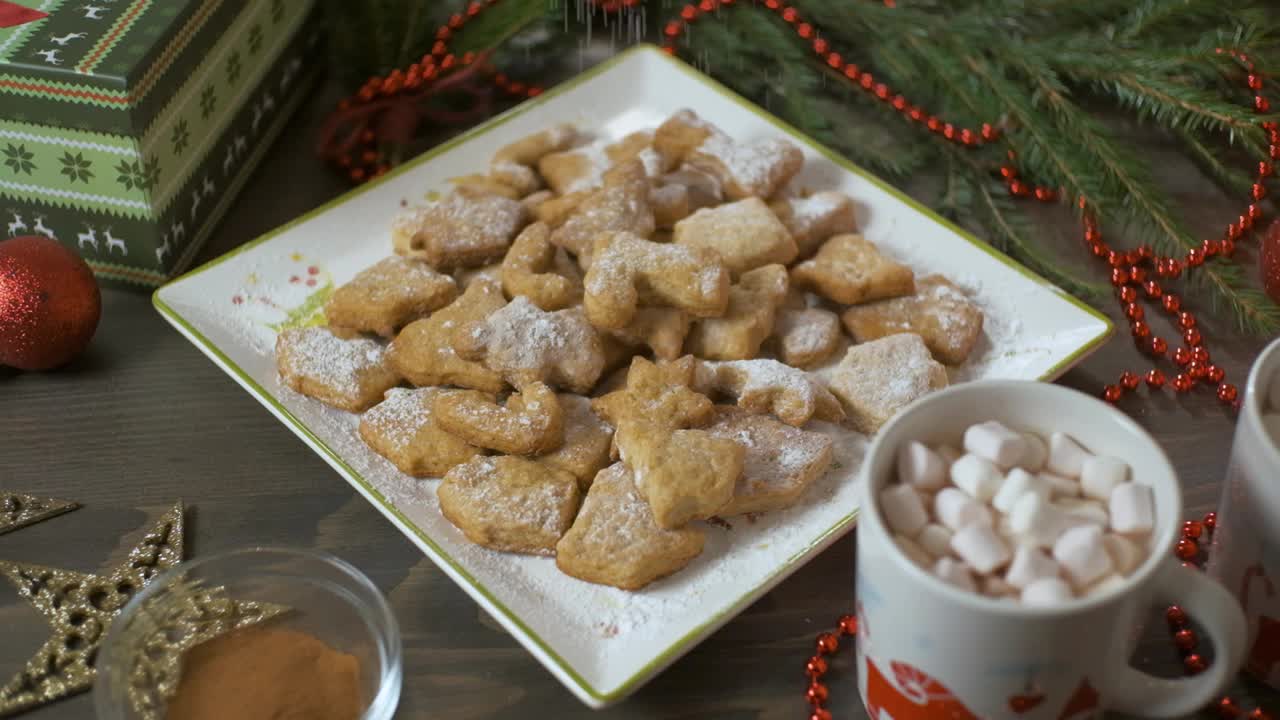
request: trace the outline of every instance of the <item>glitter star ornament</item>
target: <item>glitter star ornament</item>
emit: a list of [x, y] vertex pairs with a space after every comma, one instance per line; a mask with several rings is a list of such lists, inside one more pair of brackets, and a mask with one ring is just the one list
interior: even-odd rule
[[164, 720], [167, 702], [176, 694], [182, 676], [182, 661], [187, 651], [216, 637], [267, 621], [289, 611], [285, 605], [232, 599], [222, 587], [207, 588], [201, 580], [193, 580], [184, 576], [174, 580], [149, 598], [117, 629], [122, 645], [117, 653], [125, 658], [129, 669], [118, 678], [112, 692], [127, 694], [136, 713], [144, 720]]
[[113, 619], [132, 597], [154, 577], [177, 564], [183, 557], [183, 505], [177, 502], [129, 553], [124, 563], [104, 574], [91, 574], [14, 562], [0, 562], [0, 573], [46, 618], [54, 633], [26, 664], [25, 668], [0, 689], [0, 717], [5, 717], [88, 690], [96, 676], [94, 665], [100, 643]]
[[80, 505], [74, 502], [53, 498], [44, 498], [18, 493], [0, 492], [0, 535], [77, 509]]

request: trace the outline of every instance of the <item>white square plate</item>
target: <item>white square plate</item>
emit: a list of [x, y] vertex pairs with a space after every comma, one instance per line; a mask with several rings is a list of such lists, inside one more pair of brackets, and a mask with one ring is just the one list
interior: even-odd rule
[[155, 304], [168, 320], [328, 462], [586, 704], [599, 708], [625, 697], [849, 530], [856, 519], [855, 483], [866, 438], [840, 429], [823, 428], [838, 437], [837, 464], [794, 508], [750, 521], [734, 519], [732, 528], [708, 526], [707, 550], [687, 569], [636, 594], [588, 584], [559, 574], [552, 559], [496, 553], [471, 545], [438, 511], [434, 481], [413, 481], [367, 448], [356, 435], [357, 418], [296, 394], [279, 384], [272, 352], [278, 328], [313, 321], [329, 290], [390, 252], [389, 223], [403, 203], [446, 188], [448, 178], [484, 171], [495, 148], [564, 120], [611, 139], [657, 123], [682, 107], [691, 107], [735, 138], [787, 137], [803, 149], [808, 160], [799, 182], [810, 189], [839, 189], [857, 200], [863, 234], [919, 271], [941, 271], [966, 288], [985, 308], [986, 333], [968, 364], [953, 374], [953, 382], [974, 378], [1053, 379], [1104, 342], [1113, 329], [1106, 319], [897, 191], [653, 46], [640, 46], [414, 160], [401, 169], [171, 283], [156, 293]]

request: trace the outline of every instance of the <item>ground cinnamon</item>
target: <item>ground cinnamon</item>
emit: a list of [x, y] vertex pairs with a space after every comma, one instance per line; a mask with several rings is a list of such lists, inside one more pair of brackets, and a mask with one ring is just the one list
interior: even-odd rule
[[182, 674], [177, 692], [168, 705], [167, 720], [357, 720], [363, 708], [359, 683], [359, 663], [354, 656], [333, 649], [312, 635], [284, 628], [250, 627], [214, 639], [195, 647], [184, 656]]

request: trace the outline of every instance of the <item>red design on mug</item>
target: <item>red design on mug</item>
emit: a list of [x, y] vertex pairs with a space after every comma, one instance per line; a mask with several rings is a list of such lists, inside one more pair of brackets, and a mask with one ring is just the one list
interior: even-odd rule
[[[1264, 615], [1259, 615], [1257, 636], [1246, 662], [1246, 670], [1260, 679], [1267, 680], [1280, 661], [1280, 620]], [[1240, 595], [1243, 610], [1247, 613], [1250, 602], [1250, 589], [1255, 579], [1260, 579], [1264, 584], [1264, 592], [1268, 598], [1275, 597], [1275, 588], [1260, 564], [1255, 564], [1247, 568], [1243, 574]]]
[[0, 28], [6, 28], [20, 25], [42, 19], [48, 16], [45, 12], [22, 6], [6, 0], [0, 0]]
[[1280, 620], [1266, 616], [1260, 616], [1257, 638], [1250, 652], [1245, 668], [1252, 674], [1263, 680], [1267, 680], [1280, 662]]
[[933, 678], [914, 667], [901, 662], [891, 662], [890, 666], [897, 681], [897, 686], [890, 682], [868, 656], [866, 660], [867, 687], [866, 704], [871, 720], [979, 720], [950, 691]]
[[1248, 614], [1248, 607], [1250, 603], [1250, 595], [1249, 590], [1255, 578], [1261, 579], [1265, 585], [1265, 593], [1268, 598], [1275, 596], [1275, 590], [1273, 584], [1267, 576], [1263, 567], [1259, 564], [1255, 564], [1246, 568], [1242, 578], [1241, 589], [1239, 595], [1241, 602], [1243, 611]]
[[1059, 715], [1058, 720], [1073, 720], [1090, 716], [1098, 707], [1100, 699], [1097, 692], [1085, 677], [1077, 689], [1069, 699], [1061, 714]]
[[1008, 698], [1008, 706], [1015, 714], [1023, 714], [1037, 707], [1045, 701], [1046, 697], [1042, 692], [1029, 688], [1028, 691], [1022, 694], [1012, 696]]

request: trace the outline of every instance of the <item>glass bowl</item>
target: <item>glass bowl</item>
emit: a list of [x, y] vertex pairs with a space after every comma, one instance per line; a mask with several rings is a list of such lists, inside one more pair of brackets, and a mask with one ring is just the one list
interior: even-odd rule
[[360, 720], [388, 720], [394, 713], [399, 700], [402, 680], [402, 647], [397, 623], [383, 595], [363, 574], [342, 559], [315, 551], [273, 548], [249, 548], [185, 562], [155, 578], [124, 607], [104, 638], [95, 664], [99, 673], [94, 685], [94, 704], [98, 720], [141, 720], [158, 715], [141, 712], [130, 688], [147, 687], [154, 701], [153, 678], [144, 683], [131, 679], [147, 652], [154, 656], [157, 638], [178, 638], [174, 617], [189, 617], [193, 592], [222, 601], [268, 603], [286, 607], [286, 611], [268, 621], [271, 627], [308, 633], [334, 649], [354, 656], [359, 662], [359, 684], [364, 710]]

